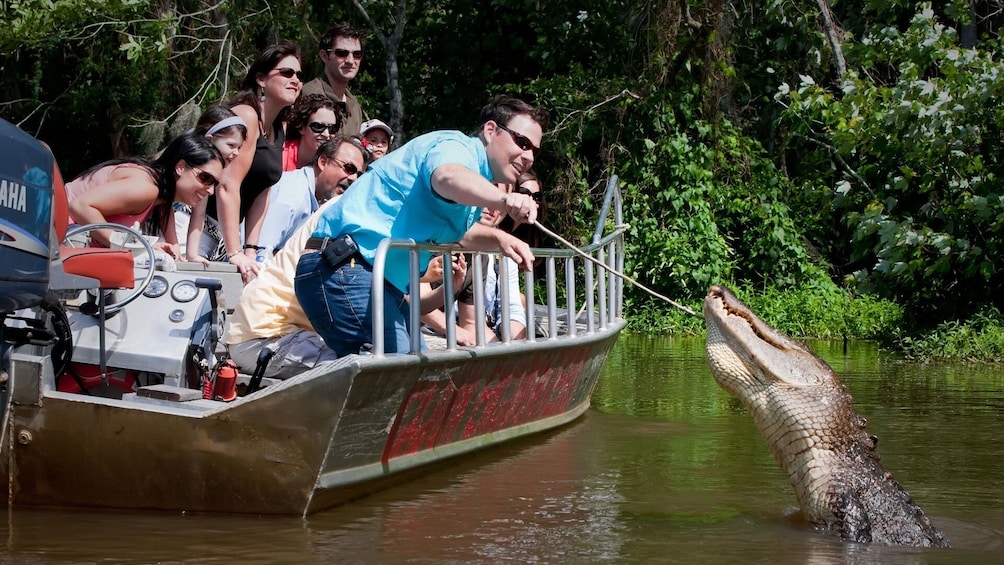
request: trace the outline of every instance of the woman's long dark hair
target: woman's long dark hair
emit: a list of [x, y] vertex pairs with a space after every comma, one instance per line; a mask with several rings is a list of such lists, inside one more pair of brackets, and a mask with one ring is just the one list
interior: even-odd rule
[[[251, 65], [245, 77], [240, 84], [238, 93], [226, 104], [231, 107], [243, 104], [253, 107], [261, 120], [262, 108], [260, 102], [260, 88], [257, 81], [259, 75], [266, 75], [275, 68], [281, 60], [288, 56], [294, 56], [302, 63], [301, 51], [297, 44], [288, 40], [282, 40], [277, 43], [266, 47]], [[276, 121], [287, 121], [290, 107], [285, 107], [279, 114]]]
[[157, 198], [162, 202], [154, 206], [144, 226], [144, 230], [151, 234], [164, 233], [170, 216], [167, 212], [173, 204], [176, 191], [176, 179], [173, 168], [180, 161], [184, 161], [188, 167], [197, 167], [215, 159], [225, 166], [225, 161], [219, 150], [204, 136], [192, 133], [186, 133], [174, 139], [155, 160], [138, 157], [133, 157], [112, 160], [100, 163], [83, 172], [76, 178], [85, 178], [104, 167], [128, 164], [142, 168], [148, 173], [158, 188]]

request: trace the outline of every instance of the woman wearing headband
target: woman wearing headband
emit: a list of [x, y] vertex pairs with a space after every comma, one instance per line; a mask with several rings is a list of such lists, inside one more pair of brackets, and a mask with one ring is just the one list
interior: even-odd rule
[[[211, 142], [222, 154], [227, 164], [231, 162], [240, 154], [240, 149], [247, 138], [247, 127], [243, 120], [239, 117], [228, 107], [221, 105], [215, 105], [208, 108], [202, 113], [191, 133], [202, 136]], [[185, 256], [190, 257], [187, 252], [187, 240], [192, 212], [192, 207], [176, 200], [173, 205], [174, 213], [175, 229], [180, 248], [185, 250]], [[213, 228], [204, 221], [204, 230]], [[199, 259], [206, 261], [203, 257]]]

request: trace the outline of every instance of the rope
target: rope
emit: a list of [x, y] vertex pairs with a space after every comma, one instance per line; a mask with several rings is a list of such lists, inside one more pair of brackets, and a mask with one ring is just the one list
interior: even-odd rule
[[664, 301], [690, 315], [700, 317], [695, 311], [671, 299], [648, 288], [642, 284], [626, 275], [611, 268], [583, 251], [568, 241], [537, 222], [534, 225], [546, 235], [553, 238], [561, 243], [580, 256], [606, 270], [616, 276], [655, 297]]

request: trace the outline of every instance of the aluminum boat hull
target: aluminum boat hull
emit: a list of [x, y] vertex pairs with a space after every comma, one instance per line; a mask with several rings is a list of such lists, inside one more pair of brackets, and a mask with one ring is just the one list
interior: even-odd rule
[[621, 322], [592, 335], [513, 344], [492, 348], [377, 358], [350, 356], [226, 404], [208, 401], [172, 403], [150, 399], [145, 403], [64, 393], [45, 387], [47, 358], [17, 354], [13, 362], [10, 428], [3, 436], [1, 463], [9, 479], [8, 502], [14, 505], [100, 507], [186, 511], [308, 515], [379, 490], [430, 464], [522, 436], [552, 429], [574, 420], [584, 412], [608, 354], [622, 326]]

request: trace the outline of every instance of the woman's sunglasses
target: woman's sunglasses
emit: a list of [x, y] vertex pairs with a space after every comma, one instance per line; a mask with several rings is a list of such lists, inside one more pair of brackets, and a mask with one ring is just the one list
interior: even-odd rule
[[337, 58], [346, 58], [351, 53], [355, 59], [359, 60], [359, 59], [363, 58], [364, 52], [361, 50], [356, 50], [352, 51], [345, 49], [326, 49], [329, 54], [333, 52]]
[[520, 186], [516, 186], [513, 191], [513, 192], [530, 196], [533, 200], [539, 204], [542, 199], [542, 193], [539, 191], [532, 191], [526, 187]]
[[219, 180], [211, 174], [204, 171], [196, 167], [191, 167], [196, 173], [196, 179], [205, 187], [215, 189], [219, 186]]
[[326, 130], [332, 135], [337, 134], [340, 128], [340, 124], [334, 123], [328, 124], [320, 122], [309, 122], [308, 127], [313, 133], [318, 134], [322, 134]]
[[276, 73], [286, 78], [293, 78], [295, 75], [300, 82], [305, 82], [305, 76], [303, 72], [288, 67], [284, 67], [275, 69]]
[[502, 129], [510, 134], [514, 142], [521, 150], [525, 151], [529, 150], [536, 154], [540, 148], [535, 146], [529, 138], [501, 124], [496, 123], [499, 129]]

